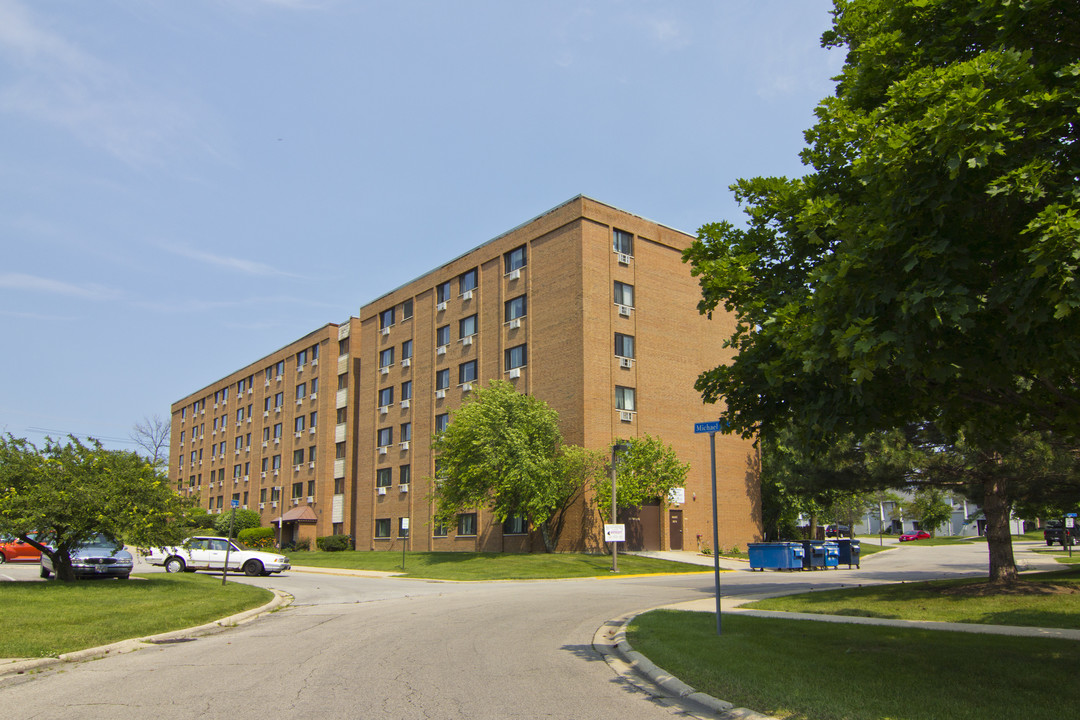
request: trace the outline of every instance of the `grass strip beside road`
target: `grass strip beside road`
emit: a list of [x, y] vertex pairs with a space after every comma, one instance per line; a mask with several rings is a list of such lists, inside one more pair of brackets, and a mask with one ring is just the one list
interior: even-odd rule
[[999, 593], [990, 591], [984, 578], [870, 586], [807, 593], [766, 599], [743, 605], [751, 609], [893, 619], [1080, 629], [1080, 570], [1069, 569], [1047, 573], [1025, 574], [1019, 586], [1013, 590]]
[[[513, 554], [464, 552], [406, 552], [402, 570], [402, 553], [390, 551], [290, 551], [288, 555], [291, 565], [404, 573], [405, 577], [431, 579], [476, 581], [493, 580], [548, 579], [617, 576], [610, 572], [612, 560], [609, 555], [558, 553]], [[619, 575], [707, 572], [709, 567], [639, 556], [620, 554], [618, 558]]]
[[721, 636], [717, 637], [714, 614], [659, 609], [636, 617], [628, 629], [628, 642], [657, 665], [698, 690], [743, 707], [790, 720], [856, 720], [948, 718], [952, 720], [988, 720], [1023, 717], [1054, 717], [1080, 701], [1080, 684], [1051, 681], [1052, 676], [1069, 672], [1080, 663], [1080, 643], [1071, 640], [1013, 637], [723, 615]]
[[0, 607], [6, 609], [0, 615], [0, 658], [49, 657], [124, 640], [201, 625], [265, 604], [274, 594], [263, 588], [230, 582], [223, 587], [219, 578], [205, 575], [176, 575], [154, 574], [144, 579], [117, 580], [88, 580], [73, 582], [0, 582]]

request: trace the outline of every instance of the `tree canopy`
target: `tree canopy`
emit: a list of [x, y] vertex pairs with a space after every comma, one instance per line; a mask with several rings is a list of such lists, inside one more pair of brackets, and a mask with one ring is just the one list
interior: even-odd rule
[[812, 171], [801, 179], [759, 178], [738, 181], [733, 188], [749, 215], [746, 229], [722, 222], [704, 226], [686, 256], [703, 287], [702, 312], [723, 305], [736, 314], [737, 327], [729, 342], [739, 353], [732, 364], [702, 373], [697, 386], [707, 400], [724, 399], [724, 420], [747, 437], [770, 423], [791, 421], [813, 433], [892, 426], [932, 418], [948, 431], [966, 427], [969, 437], [1008, 438], [1028, 423], [1074, 436], [1080, 429], [1080, 390], [1076, 381], [1080, 356], [1080, 194], [1076, 191], [1080, 169], [1080, 15], [1073, 0], [835, 0], [834, 27], [823, 36], [823, 45], [847, 47], [847, 59], [833, 96], [819, 103], [802, 158]]
[[176, 544], [183, 538], [186, 503], [171, 489], [168, 481], [153, 462], [133, 452], [104, 450], [96, 440], [87, 445], [74, 438], [63, 444], [49, 438], [41, 449], [26, 441], [9, 436], [0, 438], [0, 532], [20, 537], [50, 556], [59, 580], [74, 579], [69, 553], [82, 542], [99, 533], [139, 546]]
[[516, 391], [510, 382], [493, 379], [486, 388], [476, 386], [461, 408], [454, 412], [446, 429], [435, 437], [433, 444], [437, 467], [434, 496], [437, 518], [448, 525], [458, 513], [477, 507], [489, 507], [499, 522], [513, 516], [525, 517], [531, 527], [541, 529], [547, 549], [552, 550], [557, 542], [564, 511], [581, 489], [583, 480], [579, 473], [591, 467], [589, 459], [580, 453], [568, 455], [564, 463], [557, 413], [544, 402]]
[[[672, 489], [685, 485], [689, 464], [681, 462], [673, 449], [660, 438], [646, 434], [641, 437], [617, 440], [616, 444], [626, 447], [618, 453], [618, 460], [616, 464], [617, 498], [617, 507], [636, 507], [658, 499], [662, 502], [666, 502]], [[597, 508], [604, 522], [609, 522], [611, 510], [610, 467], [606, 473], [593, 475], [593, 486]]]

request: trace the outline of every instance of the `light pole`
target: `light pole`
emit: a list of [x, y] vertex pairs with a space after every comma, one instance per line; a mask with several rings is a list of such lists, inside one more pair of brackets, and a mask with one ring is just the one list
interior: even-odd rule
[[[611, 487], [612, 491], [611, 504], [611, 525], [617, 525], [617, 468], [618, 452], [626, 450], [628, 446], [625, 444], [615, 443], [612, 448], [611, 477]], [[618, 573], [617, 560], [617, 541], [612, 540], [611, 544], [612, 556], [612, 567], [611, 572]]]

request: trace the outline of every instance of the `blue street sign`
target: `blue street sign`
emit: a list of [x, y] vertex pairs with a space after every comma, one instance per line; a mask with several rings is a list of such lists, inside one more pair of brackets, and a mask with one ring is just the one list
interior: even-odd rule
[[1079, 515], [1076, 513], [1067, 513], [1066, 512], [1065, 517], [1076, 517]]
[[240, 504], [238, 499], [232, 499], [231, 502], [231, 507], [234, 508], [238, 508]]
[[697, 434], [719, 432], [722, 427], [721, 421], [718, 420], [714, 421], [702, 422], [694, 424], [694, 432]]

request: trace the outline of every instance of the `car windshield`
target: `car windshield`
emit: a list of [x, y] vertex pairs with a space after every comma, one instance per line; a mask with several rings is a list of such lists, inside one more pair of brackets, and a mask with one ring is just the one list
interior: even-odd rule
[[99, 533], [86, 540], [81, 546], [87, 548], [102, 549], [115, 551], [123, 548], [123, 544], [109, 537]]

